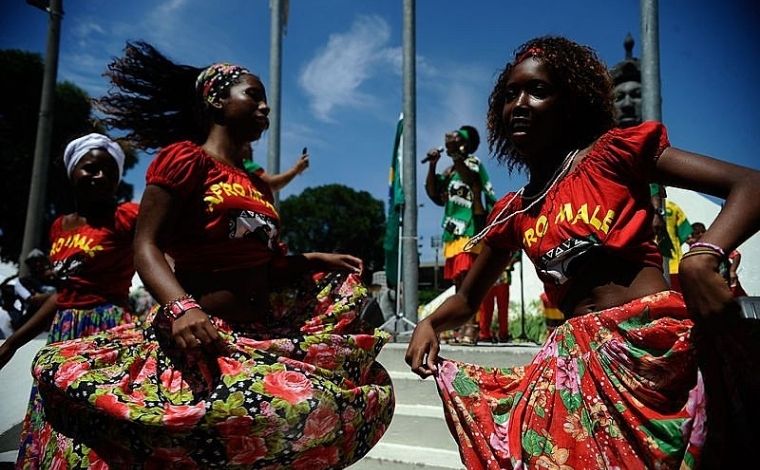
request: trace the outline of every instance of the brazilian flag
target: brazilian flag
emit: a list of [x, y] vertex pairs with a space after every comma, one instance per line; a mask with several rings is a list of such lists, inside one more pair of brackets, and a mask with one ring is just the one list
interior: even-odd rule
[[404, 197], [402, 173], [403, 165], [403, 113], [399, 118], [397, 126], [389, 175], [388, 213], [386, 223], [386, 230], [384, 242], [386, 282], [389, 288], [395, 289], [398, 279], [399, 241], [400, 221], [403, 216]]

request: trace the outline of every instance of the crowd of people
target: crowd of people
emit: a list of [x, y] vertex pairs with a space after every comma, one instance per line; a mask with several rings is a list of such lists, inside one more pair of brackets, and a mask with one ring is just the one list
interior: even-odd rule
[[[467, 469], [528, 468], [691, 468], [741, 464], [752, 448], [752, 428], [758, 420], [757, 327], [743, 320], [733, 296], [745, 294], [736, 276], [740, 258], [736, 248], [760, 227], [760, 201], [754, 196], [760, 173], [673, 147], [662, 122], [623, 122], [616, 112], [612, 77], [593, 50], [562, 37], [539, 37], [521, 45], [500, 72], [490, 96], [487, 119], [489, 149], [510, 170], [526, 171], [527, 185], [497, 200], [484, 167], [475, 155], [481, 139], [469, 124], [444, 134], [445, 148], [428, 151], [427, 196], [443, 208], [444, 276], [455, 284], [457, 292], [415, 327], [405, 357], [412, 371], [424, 379], [433, 375], [450, 429]], [[389, 375], [375, 358], [390, 336], [361, 322], [360, 311], [369, 294], [361, 282], [362, 260], [344, 253], [290, 253], [280, 239], [281, 225], [273, 193], [309, 166], [307, 148], [290, 171], [270, 176], [253, 162], [251, 145], [267, 130], [269, 109], [262, 79], [241, 65], [218, 63], [200, 68], [173, 62], [147, 43], [136, 42], [107, 67], [113, 88], [99, 103], [110, 124], [139, 146], [160, 149], [146, 172], [146, 189], [139, 204], [116, 200], [125, 160], [119, 143], [97, 132], [70, 141], [63, 156], [77, 210], [57, 217], [49, 232], [49, 251], [29, 254], [31, 277], [18, 280], [27, 312], [0, 347], [0, 368], [29, 340], [46, 329], [49, 339], [32, 364], [33, 384], [16, 468], [343, 468], [362, 458], [385, 433], [394, 412], [394, 394]], [[496, 369], [440, 357], [440, 333], [462, 327], [457, 342], [508, 341], [509, 274], [524, 252], [544, 285], [543, 305], [552, 322], [550, 334], [533, 361], [522, 367]], [[710, 227], [679, 217], [669, 238], [675, 266], [663, 277], [662, 240], [657, 238], [658, 214], [668, 223], [668, 206], [653, 203], [651, 183], [700, 190], [726, 199]], [[156, 305], [145, 318], [136, 319], [127, 294], [136, 272]], [[444, 150], [453, 162], [439, 175], [436, 168]], [[496, 331], [491, 331], [494, 304], [499, 312]], [[634, 93], [628, 84], [615, 93]]]

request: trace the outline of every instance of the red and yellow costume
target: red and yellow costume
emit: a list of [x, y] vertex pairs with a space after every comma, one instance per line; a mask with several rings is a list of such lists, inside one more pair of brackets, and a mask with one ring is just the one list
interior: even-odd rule
[[[224, 343], [221, 351], [178, 351], [170, 336], [171, 324], [164, 313], [153, 313], [144, 325], [128, 325], [80, 340], [53, 344], [43, 349], [35, 359], [34, 374], [57, 426], [89, 445], [95, 452], [78, 445], [53, 446], [41, 462], [44, 467], [147, 468], [342, 468], [361, 458], [383, 436], [393, 414], [393, 395], [389, 375], [374, 359], [389, 335], [363, 329], [358, 311], [368, 293], [354, 273], [319, 273], [294, 280], [290, 288], [271, 293], [269, 310], [250, 322], [233, 322], [210, 316]], [[147, 171], [147, 183], [164, 187], [176, 195], [176, 224], [167, 243], [178, 277], [184, 272], [201, 273], [255, 267], [285, 255], [278, 236], [279, 218], [268, 187], [258, 178], [216, 160], [188, 141], [164, 148]]]
[[[448, 424], [460, 447], [461, 456], [468, 469], [529, 468], [695, 468], [705, 436], [705, 397], [690, 336], [692, 324], [679, 293], [661, 292], [616, 307], [571, 318], [553, 332], [531, 364], [513, 369], [493, 369], [443, 359], [436, 381], [444, 403]], [[661, 258], [653, 241], [648, 181], [656, 159], [669, 144], [664, 126], [649, 121], [637, 127], [612, 130], [600, 137], [577, 167], [558, 182], [537, 206], [494, 227], [484, 239], [491, 248], [509, 250], [524, 249], [535, 265], [550, 302], [560, 306], [573, 287], [574, 277], [594, 256], [616, 257], [634, 265], [662, 267]], [[510, 194], [495, 205], [490, 220], [525, 208], [532, 200]]]

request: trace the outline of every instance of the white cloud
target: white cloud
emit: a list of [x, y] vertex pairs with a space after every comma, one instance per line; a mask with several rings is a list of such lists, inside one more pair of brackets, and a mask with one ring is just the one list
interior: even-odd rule
[[338, 107], [366, 107], [374, 102], [374, 98], [360, 88], [379, 69], [384, 66], [388, 68], [399, 68], [401, 48], [387, 46], [390, 36], [390, 28], [385, 20], [377, 16], [360, 16], [354, 22], [348, 32], [331, 34], [326, 45], [304, 67], [299, 78], [299, 83], [310, 99], [310, 105], [317, 118], [329, 122], [331, 112]]
[[175, 12], [186, 5], [187, 1], [185, 0], [169, 0], [159, 5], [157, 9], [160, 14], [169, 14]]
[[83, 48], [89, 47], [90, 44], [93, 39], [93, 36], [100, 38], [106, 33], [104, 28], [97, 22], [84, 20], [86, 21], [76, 21], [72, 33], [76, 39], [79, 46]]

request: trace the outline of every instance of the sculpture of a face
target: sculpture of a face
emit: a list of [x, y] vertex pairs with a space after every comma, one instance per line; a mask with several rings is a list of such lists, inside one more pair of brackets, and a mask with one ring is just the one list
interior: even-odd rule
[[642, 101], [641, 90], [641, 84], [637, 81], [627, 81], [618, 84], [613, 88], [614, 98], [614, 103], [617, 110], [617, 119], [619, 127], [630, 127], [642, 123], [642, 114], [641, 105]]

